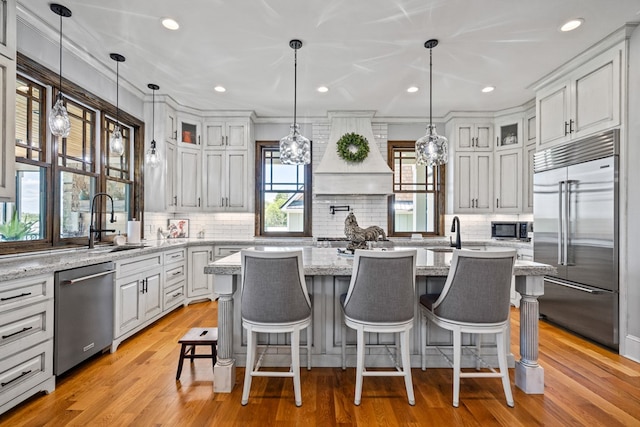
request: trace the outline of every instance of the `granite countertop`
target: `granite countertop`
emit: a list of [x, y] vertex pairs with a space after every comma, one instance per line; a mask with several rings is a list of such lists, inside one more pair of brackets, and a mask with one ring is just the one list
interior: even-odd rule
[[[28, 253], [0, 256], [0, 282], [43, 274], [50, 274], [55, 272], [105, 262], [112, 261], [164, 251], [172, 248], [209, 245], [214, 246], [259, 247], [312, 247], [315, 242], [310, 238], [267, 238], [245, 239], [201, 239], [192, 238], [186, 239], [149, 240], [141, 242], [143, 246], [137, 245], [135, 249], [112, 252], [113, 246], [97, 246], [91, 250], [85, 247], [70, 249], [57, 249]], [[392, 238], [390, 243], [394, 246], [403, 247], [449, 247], [449, 238], [428, 238], [417, 240], [406, 238]], [[498, 246], [520, 248], [532, 248], [531, 242], [486, 240], [468, 241], [463, 241], [463, 246]], [[346, 242], [333, 242], [334, 248], [337, 244], [341, 247], [346, 246]], [[337, 252], [333, 248], [332, 253]]]
[[[341, 254], [334, 248], [302, 247], [304, 268], [305, 275], [313, 276], [320, 275], [329, 275], [333, 276], [350, 275], [353, 265], [353, 256]], [[447, 276], [452, 256], [452, 252], [432, 251], [422, 247], [413, 247], [417, 249], [416, 272], [418, 276]], [[240, 274], [241, 266], [240, 253], [235, 253], [212, 263], [205, 267], [205, 273], [212, 274], [222, 274], [229, 275]], [[556, 273], [556, 269], [548, 265], [534, 262], [517, 260], [514, 269], [514, 276], [539, 276]], [[265, 247], [264, 250], [277, 250], [300, 249], [300, 247]], [[412, 248], [407, 246], [397, 249], [401, 250]]]

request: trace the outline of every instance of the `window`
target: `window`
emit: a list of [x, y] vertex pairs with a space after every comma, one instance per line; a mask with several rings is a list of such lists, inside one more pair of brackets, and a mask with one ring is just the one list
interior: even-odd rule
[[143, 208], [143, 186], [141, 175], [143, 164], [143, 146], [135, 141], [142, 141], [142, 122], [125, 112], [119, 114], [126, 150], [124, 156], [113, 156], [108, 151], [108, 141], [115, 122], [108, 117], [116, 117], [116, 107], [70, 82], [65, 82], [65, 102], [71, 123], [71, 132], [65, 139], [50, 135], [47, 123], [49, 100], [55, 99], [59, 76], [18, 53], [18, 70], [16, 92], [16, 131], [15, 142], [16, 164], [16, 203], [0, 203], [0, 253], [22, 252], [64, 245], [87, 245], [91, 215], [91, 202], [96, 193], [105, 192], [113, 198], [117, 222], [112, 224], [107, 221], [112, 206], [106, 197], [96, 199], [94, 224], [98, 228], [125, 232], [127, 220], [141, 215]]
[[431, 167], [415, 165], [415, 141], [388, 141], [388, 159], [393, 172], [393, 194], [389, 199], [389, 219], [388, 223], [389, 235], [394, 236], [409, 236], [415, 233], [426, 235], [442, 235], [445, 202], [444, 198], [445, 188], [445, 166]]
[[279, 142], [257, 142], [256, 143], [256, 236], [311, 236], [311, 165], [285, 165], [280, 162], [279, 153]]

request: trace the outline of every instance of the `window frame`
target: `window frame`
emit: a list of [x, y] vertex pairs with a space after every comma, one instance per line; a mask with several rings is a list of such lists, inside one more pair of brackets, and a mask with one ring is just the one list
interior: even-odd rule
[[[436, 177], [434, 181], [434, 191], [402, 191], [396, 192], [395, 169], [395, 157], [394, 155], [396, 151], [410, 151], [415, 150], [415, 141], [387, 141], [387, 159], [389, 167], [394, 171], [392, 178], [393, 182], [392, 187], [393, 194], [388, 197], [388, 224], [387, 228], [389, 237], [410, 237], [414, 234], [420, 234], [424, 237], [444, 236], [444, 221], [446, 206], [446, 165], [437, 166], [434, 170]], [[435, 214], [434, 222], [435, 228], [434, 232], [418, 231], [401, 232], [395, 231], [395, 193], [410, 194], [424, 194], [431, 193], [435, 194]]]
[[[104, 191], [107, 185], [107, 180], [114, 177], [106, 177], [105, 160], [105, 147], [108, 147], [108, 137], [105, 132], [104, 117], [119, 117], [121, 126], [130, 128], [132, 145], [131, 150], [129, 182], [131, 186], [129, 198], [130, 218], [118, 218], [124, 222], [133, 217], [143, 221], [144, 205], [144, 122], [124, 111], [117, 110], [115, 106], [68, 80], [63, 78], [63, 93], [65, 98], [95, 111], [96, 117], [94, 132], [96, 145], [94, 156], [95, 169], [91, 172], [70, 168], [62, 168], [58, 165], [57, 138], [50, 134], [46, 118], [58, 93], [59, 79], [58, 74], [18, 52], [17, 57], [17, 74], [12, 78], [27, 79], [45, 88], [43, 96], [45, 105], [41, 132], [45, 135], [46, 162], [35, 162], [38, 165], [47, 167], [47, 222], [45, 234], [46, 239], [32, 241], [0, 242], [0, 254], [16, 253], [70, 246], [87, 246], [87, 237], [59, 238], [60, 214], [60, 170], [96, 176], [96, 192]], [[104, 213], [107, 207], [106, 200], [103, 200], [97, 226], [102, 227], [106, 217]], [[23, 163], [34, 164], [32, 159]]]
[[256, 141], [255, 148], [255, 175], [256, 179], [255, 196], [255, 237], [312, 237], [312, 164], [305, 165], [303, 168], [304, 180], [304, 191], [302, 192], [304, 196], [304, 224], [303, 231], [297, 232], [269, 232], [264, 230], [263, 217], [263, 212], [265, 204], [265, 199], [263, 190], [264, 186], [265, 172], [265, 165], [263, 161], [263, 154], [264, 150], [273, 151], [279, 150], [279, 141]]

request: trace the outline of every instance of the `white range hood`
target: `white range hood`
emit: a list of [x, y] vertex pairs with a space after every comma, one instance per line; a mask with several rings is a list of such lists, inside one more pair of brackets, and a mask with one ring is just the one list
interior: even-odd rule
[[[392, 194], [392, 182], [393, 172], [387, 164], [378, 149], [371, 125], [372, 112], [362, 112], [347, 111], [343, 112], [328, 112], [331, 123], [330, 134], [324, 154], [318, 166], [315, 170], [313, 183], [315, 195], [383, 195]], [[337, 150], [337, 142], [343, 135], [351, 132], [361, 135], [368, 140], [370, 150], [368, 155], [361, 163], [354, 163], [348, 162], [339, 157]]]

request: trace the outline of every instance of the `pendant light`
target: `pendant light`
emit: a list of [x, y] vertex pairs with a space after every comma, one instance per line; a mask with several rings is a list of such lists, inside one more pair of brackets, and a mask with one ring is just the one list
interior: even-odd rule
[[416, 164], [420, 165], [435, 166], [448, 163], [448, 143], [446, 138], [437, 134], [435, 126], [432, 121], [432, 49], [438, 45], [438, 39], [430, 39], [424, 43], [425, 48], [429, 49], [430, 58], [429, 67], [429, 123], [426, 135], [417, 140], [415, 145], [416, 155]]
[[116, 73], [117, 77], [116, 84], [116, 124], [112, 133], [110, 140], [110, 152], [118, 156], [122, 156], [124, 152], [124, 145], [121, 131], [119, 123], [119, 63], [125, 61], [125, 57], [119, 54], [115, 53], [111, 53], [110, 56], [112, 60], [116, 61]]
[[59, 4], [52, 3], [49, 8], [55, 13], [60, 16], [59, 45], [59, 83], [57, 99], [49, 114], [48, 122], [50, 130], [53, 135], [65, 138], [69, 135], [71, 127], [70, 120], [64, 104], [62, 92], [62, 25], [63, 17], [69, 17], [73, 14], [68, 8]]
[[305, 165], [311, 162], [310, 142], [309, 139], [300, 134], [299, 127], [296, 120], [297, 82], [297, 50], [302, 47], [302, 41], [294, 39], [289, 42], [289, 46], [294, 49], [294, 106], [293, 123], [290, 127], [290, 133], [280, 140], [280, 160], [282, 164], [301, 165]]
[[147, 87], [153, 91], [152, 110], [152, 139], [150, 143], [150, 148], [147, 150], [145, 158], [147, 165], [153, 168], [157, 167], [160, 163], [160, 155], [156, 149], [155, 132], [155, 91], [159, 89], [158, 85], [151, 83]]

